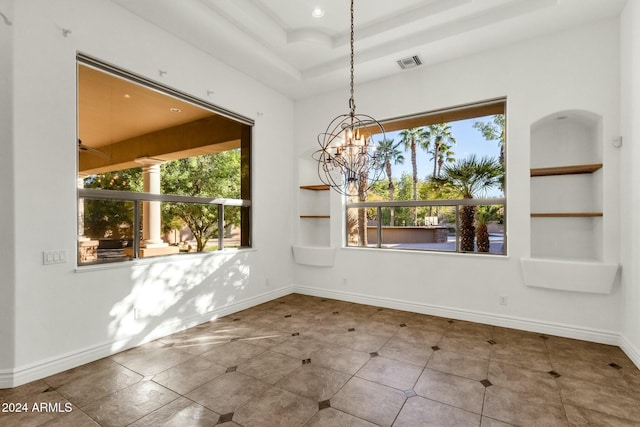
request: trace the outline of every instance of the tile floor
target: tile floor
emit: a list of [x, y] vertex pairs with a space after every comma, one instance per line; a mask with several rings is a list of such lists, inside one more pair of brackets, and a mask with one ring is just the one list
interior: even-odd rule
[[640, 425], [640, 373], [618, 347], [597, 344], [321, 298], [293, 294], [77, 368], [14, 389], [0, 390], [0, 402], [28, 404], [28, 413], [0, 413], [0, 426], [242, 426], [454, 426], [491, 426]]

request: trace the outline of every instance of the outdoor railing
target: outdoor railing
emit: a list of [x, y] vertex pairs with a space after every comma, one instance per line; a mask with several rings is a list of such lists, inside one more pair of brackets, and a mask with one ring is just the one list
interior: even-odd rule
[[[488, 254], [506, 254], [506, 230], [505, 226], [506, 210], [506, 198], [491, 198], [477, 199], [468, 199], [425, 200], [413, 201], [382, 201], [350, 202], [346, 203], [347, 246], [353, 246], [375, 248], [387, 248], [434, 251], [477, 253], [477, 248], [472, 251], [461, 249], [461, 230], [460, 217], [462, 208], [466, 206], [491, 207], [499, 211], [499, 219], [494, 219], [490, 227], [498, 229], [491, 234], [493, 244]], [[394, 224], [390, 224], [391, 210], [396, 214], [401, 213], [407, 218], [407, 211], [421, 211], [416, 225], [405, 223], [398, 225], [397, 217]], [[362, 209], [366, 210], [367, 227], [369, 231], [366, 243], [361, 240], [364, 232], [360, 230], [363, 215], [357, 216]], [[446, 232], [446, 242], [442, 240]]]
[[[133, 204], [132, 246], [133, 258], [138, 258], [140, 253], [141, 231], [141, 224], [142, 202], [158, 202], [188, 204], [196, 204], [213, 206], [217, 206], [217, 228], [218, 232], [217, 245], [217, 250], [224, 250], [225, 207], [240, 207], [242, 214], [245, 218], [241, 220], [242, 226], [247, 228], [240, 231], [243, 233], [249, 233], [249, 220], [251, 201], [240, 199], [216, 198], [167, 194], [156, 194], [141, 192], [134, 192], [110, 190], [78, 188], [78, 199], [80, 204], [84, 201], [97, 200], [129, 203]], [[246, 234], [245, 241], [249, 242], [248, 234]]]

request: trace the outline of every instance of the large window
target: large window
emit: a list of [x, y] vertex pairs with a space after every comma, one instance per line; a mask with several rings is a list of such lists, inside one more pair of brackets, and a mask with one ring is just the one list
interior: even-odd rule
[[348, 201], [346, 206], [347, 246], [396, 249], [495, 254], [506, 254], [505, 207], [506, 164], [505, 159], [505, 100], [501, 99], [478, 104], [396, 119], [384, 122], [385, 135], [373, 135], [372, 139], [385, 158], [385, 178], [376, 184], [366, 195]]
[[212, 251], [250, 246], [251, 173], [251, 121], [197, 99], [86, 57], [78, 57], [78, 265], [123, 261], [140, 258]]

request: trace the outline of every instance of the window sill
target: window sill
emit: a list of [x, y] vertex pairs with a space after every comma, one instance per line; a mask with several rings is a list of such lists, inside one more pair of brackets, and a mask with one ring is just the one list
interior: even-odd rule
[[396, 253], [405, 254], [412, 254], [423, 255], [421, 254], [440, 256], [453, 256], [457, 257], [481, 259], [485, 260], [489, 259], [505, 261], [506, 260], [510, 260], [510, 256], [501, 254], [483, 253], [471, 253], [451, 252], [431, 250], [407, 249], [374, 248], [369, 248], [349, 246], [342, 246], [340, 250], [357, 251], [366, 251], [374, 253], [388, 253], [392, 254]]
[[143, 265], [147, 265], [178, 262], [220, 256], [228, 256], [240, 253], [253, 252], [258, 250], [254, 248], [242, 248], [236, 249], [230, 248], [225, 250], [197, 253], [183, 254], [179, 254], [155, 257], [132, 259], [132, 260], [101, 263], [97, 264], [79, 265], [75, 268], [75, 273], [81, 273], [134, 267]]

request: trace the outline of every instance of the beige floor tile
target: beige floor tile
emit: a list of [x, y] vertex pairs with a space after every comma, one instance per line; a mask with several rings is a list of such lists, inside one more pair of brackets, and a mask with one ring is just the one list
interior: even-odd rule
[[465, 354], [439, 350], [434, 352], [427, 364], [428, 368], [455, 375], [471, 379], [480, 381], [487, 378], [489, 362], [489, 359], [480, 358]]
[[271, 348], [270, 351], [285, 355], [297, 359], [302, 360], [310, 358], [313, 353], [321, 348], [326, 344], [307, 337], [302, 334], [298, 336], [292, 336], [283, 342]]
[[443, 336], [443, 332], [424, 328], [419, 326], [415, 327], [409, 326], [400, 328], [394, 337], [416, 345], [420, 345], [429, 348], [438, 344]]
[[226, 368], [211, 361], [200, 357], [196, 357], [158, 374], [153, 377], [153, 381], [166, 387], [182, 395], [187, 393], [225, 373]]
[[427, 368], [422, 374], [414, 388], [415, 393], [423, 397], [478, 414], [482, 413], [485, 390], [485, 386], [478, 381], [468, 379], [432, 370]]
[[311, 353], [310, 358], [313, 364], [327, 368], [333, 369], [341, 372], [353, 375], [372, 357], [369, 353], [354, 350], [334, 345], [325, 345]]
[[[63, 414], [45, 423], [40, 425], [40, 427], [72, 427], [76, 426], [87, 427], [100, 427], [100, 425], [78, 408], [74, 408], [71, 412]], [[2, 418], [0, 415], [0, 425], [2, 425]]]
[[173, 348], [173, 346], [167, 346], [160, 342], [153, 342], [146, 345], [139, 352], [135, 348], [124, 353], [126, 354], [112, 356], [112, 360], [135, 372], [145, 376], [154, 375], [179, 364], [195, 356], [178, 348]]
[[464, 338], [468, 338], [486, 341], [493, 339], [493, 327], [488, 325], [484, 325], [476, 323], [460, 321], [456, 321], [445, 331], [444, 335], [445, 337]]
[[261, 326], [257, 326], [246, 336], [239, 339], [239, 341], [245, 343], [262, 347], [267, 349], [283, 342], [289, 337], [291, 336], [291, 332], [284, 331], [279, 329]]
[[83, 407], [99, 399], [139, 382], [143, 377], [139, 374], [128, 369], [109, 359], [104, 359], [46, 378], [45, 381], [74, 404], [80, 407]]
[[536, 371], [509, 364], [490, 361], [488, 378], [491, 383], [497, 386], [504, 387], [520, 392], [535, 394], [557, 398], [560, 392], [558, 385], [554, 377], [548, 373]]
[[297, 359], [267, 350], [263, 353], [246, 362], [239, 365], [237, 371], [253, 377], [273, 385], [285, 377], [285, 376], [299, 367], [303, 365], [303, 360]]
[[364, 420], [345, 413], [332, 408], [327, 408], [317, 412], [303, 427], [377, 427], [376, 425]]
[[372, 357], [356, 374], [356, 376], [367, 380], [388, 386], [403, 391], [412, 389], [421, 373], [424, 367], [409, 363], [380, 356], [378, 357]]
[[323, 368], [312, 363], [300, 367], [276, 384], [279, 387], [298, 394], [318, 402], [330, 399], [351, 377], [350, 375], [330, 369]]
[[177, 394], [151, 381], [143, 381], [101, 399], [83, 408], [84, 412], [103, 426], [108, 427], [125, 426], [152, 412], [179, 397]]
[[237, 372], [230, 372], [219, 377], [214, 380], [209, 382], [187, 394], [186, 397], [200, 404], [221, 415], [235, 412], [240, 407], [269, 388], [269, 384]]
[[393, 422], [403, 405], [406, 399], [404, 392], [366, 380], [354, 377], [330, 400], [331, 406], [337, 409], [381, 426], [390, 426]]
[[318, 410], [318, 403], [311, 400], [276, 387], [272, 387], [260, 395], [250, 401], [234, 413], [233, 420], [245, 427], [291, 427], [304, 425]]
[[388, 337], [373, 335], [366, 332], [357, 330], [351, 331], [346, 330], [341, 333], [331, 334], [328, 338], [328, 342], [355, 350], [369, 353], [376, 352], [388, 341]]
[[467, 427], [480, 426], [480, 415], [417, 396], [408, 399], [394, 424], [394, 427]]
[[514, 425], [506, 423], [487, 417], [483, 416], [481, 420], [481, 427], [515, 427]]
[[565, 411], [571, 426], [594, 426], [602, 427], [609, 426], [613, 427], [636, 426], [640, 423], [636, 421], [622, 418], [615, 416], [594, 411], [565, 404]]
[[401, 327], [399, 324], [375, 320], [366, 320], [358, 325], [361, 330], [370, 334], [389, 338], [396, 334]]
[[640, 401], [633, 394], [626, 390], [622, 390], [604, 384], [581, 380], [563, 376], [558, 379], [560, 386], [562, 398], [565, 404], [576, 406], [619, 417], [633, 420], [640, 424]]
[[434, 351], [428, 346], [421, 344], [413, 343], [397, 337], [392, 337], [378, 352], [380, 356], [381, 356], [414, 364], [419, 365], [424, 367]]
[[543, 396], [539, 394], [533, 394], [521, 392], [497, 385], [492, 385], [486, 389], [483, 415], [493, 419], [516, 425], [538, 426], [542, 427], [555, 426], [567, 426], [568, 422], [565, 414], [564, 409], [559, 397]]
[[534, 370], [544, 372], [548, 372], [553, 369], [548, 355], [545, 351], [533, 350], [515, 345], [498, 343], [492, 346], [490, 357], [492, 361], [507, 363]]
[[492, 345], [486, 340], [474, 337], [473, 338], [451, 337], [444, 336], [437, 344], [442, 350], [466, 354], [480, 358], [489, 359]]
[[249, 344], [238, 341], [235, 341], [217, 345], [209, 351], [201, 355], [202, 357], [227, 368], [239, 365], [264, 352], [266, 350], [258, 346], [254, 346]]
[[619, 369], [614, 368], [605, 362], [594, 362], [553, 355], [551, 357], [551, 364], [554, 370], [561, 375], [604, 384], [614, 387], [625, 388], [629, 386]]
[[218, 423], [219, 415], [188, 399], [181, 397], [160, 408], [130, 425], [129, 427], [194, 427], [213, 427]]

